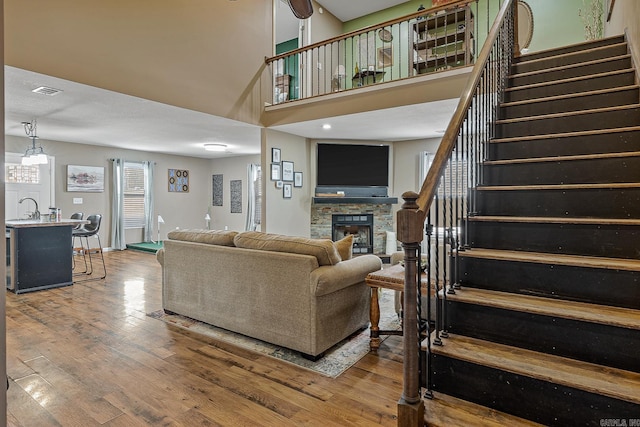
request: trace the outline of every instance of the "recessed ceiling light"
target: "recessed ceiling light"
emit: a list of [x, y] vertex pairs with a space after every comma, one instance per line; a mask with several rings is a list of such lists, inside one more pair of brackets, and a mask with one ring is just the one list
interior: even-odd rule
[[50, 87], [45, 86], [41, 86], [37, 88], [32, 90], [32, 92], [49, 96], [53, 96], [58, 94], [62, 92], [62, 90], [57, 89]]
[[326, 130], [331, 129], [331, 124], [325, 123], [327, 124], [323, 124], [322, 127], [322, 128]]
[[210, 151], [218, 152], [222, 152], [226, 151], [227, 146], [226, 144], [214, 143], [206, 143], [208, 144], [204, 144], [204, 146], [205, 150]]

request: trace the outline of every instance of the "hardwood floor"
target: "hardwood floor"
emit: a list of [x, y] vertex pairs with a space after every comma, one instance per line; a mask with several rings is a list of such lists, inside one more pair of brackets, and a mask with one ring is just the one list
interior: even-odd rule
[[105, 253], [108, 275], [105, 280], [81, 283], [68, 287], [17, 295], [7, 291], [6, 306], [7, 338], [7, 369], [10, 381], [7, 418], [9, 426], [226, 426], [373, 425], [396, 426], [396, 404], [402, 392], [401, 337], [391, 336], [382, 343], [378, 355], [369, 354], [337, 379], [332, 379], [278, 360], [182, 330], [145, 315], [161, 308], [161, 271], [154, 255], [126, 250]]

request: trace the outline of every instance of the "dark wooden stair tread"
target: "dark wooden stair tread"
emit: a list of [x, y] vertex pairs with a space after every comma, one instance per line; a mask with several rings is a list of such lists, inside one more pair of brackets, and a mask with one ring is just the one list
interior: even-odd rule
[[[599, 130], [594, 130], [570, 132], [525, 136], [502, 138], [496, 138], [489, 141], [491, 143], [509, 143], [525, 141], [541, 140], [561, 138], [579, 137], [584, 136], [604, 134], [602, 130], [598, 129]], [[606, 129], [606, 135], [617, 133], [640, 131], [640, 126], [632, 126], [628, 127]]]
[[[499, 250], [479, 248], [473, 248], [458, 252], [458, 256], [463, 257], [470, 257], [518, 262], [537, 263], [556, 265], [563, 265], [581, 267], [606, 269], [630, 271], [640, 271], [640, 260], [572, 255], [547, 253]], [[616, 290], [612, 289], [612, 293]]]
[[[560, 47], [555, 47], [522, 54], [514, 58], [514, 64], [523, 63], [531, 61], [531, 57], [538, 57], [543, 54], [546, 57], [561, 56], [563, 53], [556, 53], [556, 52], [568, 49], [573, 49], [565, 53], [576, 52], [584, 52], [592, 48], [588, 45], [594, 45], [594, 41], [582, 41], [579, 42]], [[601, 45], [602, 47], [625, 43], [625, 36], [620, 34], [602, 38], [597, 41], [602, 42], [614, 42], [610, 44]], [[585, 49], [580, 49], [581, 47], [585, 47]], [[619, 41], [614, 41], [619, 38]]]
[[604, 153], [581, 155], [554, 156], [550, 157], [528, 158], [504, 160], [485, 161], [483, 165], [494, 165], [517, 164], [532, 163], [553, 162], [564, 161], [587, 160], [593, 160], [604, 159], [636, 157], [640, 156], [640, 152], [636, 151], [630, 151], [626, 152], [620, 152]]
[[616, 218], [600, 218], [564, 217], [534, 217], [512, 216], [497, 216], [483, 215], [481, 216], [471, 216], [467, 219], [472, 222], [479, 222], [530, 223], [564, 224], [602, 225], [640, 225], [640, 219]]
[[[500, 370], [598, 394], [640, 405], [640, 373], [623, 370], [533, 351], [458, 335], [450, 334], [448, 338], [443, 339], [443, 345], [439, 346], [432, 343], [430, 347], [432, 353]], [[424, 350], [427, 343], [422, 342]]]
[[487, 186], [478, 186], [477, 191], [511, 191], [534, 190], [561, 190], [584, 189], [625, 189], [640, 188], [640, 183], [592, 183], [590, 184], [556, 184], [534, 185], [509, 185]]
[[609, 94], [614, 94], [614, 93], [628, 90], [639, 89], [640, 85], [629, 85], [625, 86], [622, 86], [610, 88], [571, 93], [567, 94], [545, 97], [530, 99], [519, 101], [505, 102], [500, 104], [500, 107], [509, 107], [534, 104], [539, 103], [557, 101], [594, 95]]
[[542, 425], [518, 417], [467, 401], [450, 396], [445, 394], [434, 392], [432, 399], [424, 399], [425, 409], [425, 426], [443, 427], [460, 426], [482, 427], [525, 426], [540, 426]]
[[550, 55], [535, 59], [527, 59], [526, 56], [521, 56], [519, 61], [513, 63], [513, 67], [520, 64], [528, 64], [538, 62], [548, 61], [554, 59], [573, 56], [582, 55], [586, 53], [595, 52], [609, 49], [622, 46], [626, 46], [626, 42], [622, 42], [613, 44], [595, 47], [590, 49], [578, 50], [570, 52], [562, 53], [556, 55], [550, 54]]
[[466, 287], [447, 295], [446, 300], [485, 306], [549, 316], [615, 326], [629, 329], [640, 330], [640, 311], [627, 308], [616, 307], [535, 296]]
[[630, 105], [625, 105], [610, 107], [606, 107], [591, 109], [586, 109], [582, 110], [548, 114], [508, 119], [497, 120], [495, 124], [501, 124], [520, 123], [529, 121], [533, 121], [557, 118], [571, 118], [577, 116], [589, 114], [596, 114], [606, 112], [622, 112], [625, 110], [640, 108], [640, 104], [628, 104]]
[[528, 90], [541, 87], [550, 86], [580, 81], [587, 81], [596, 78], [612, 76], [636, 72], [632, 67], [625, 69], [610, 71], [582, 76], [568, 78], [538, 83], [534, 83], [505, 88], [506, 93], [524, 90]]
[[[574, 69], [575, 68], [580, 68], [585, 66], [609, 62], [632, 57], [629, 53], [624, 55], [621, 55], [610, 57], [587, 61], [579, 63], [547, 68], [539, 70], [512, 74], [507, 77], [511, 79], [543, 74], [551, 72]], [[518, 64], [526, 63], [524, 62], [519, 62]]]

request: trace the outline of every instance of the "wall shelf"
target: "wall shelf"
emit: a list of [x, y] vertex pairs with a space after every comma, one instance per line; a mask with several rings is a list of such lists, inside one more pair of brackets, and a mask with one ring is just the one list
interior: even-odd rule
[[416, 75], [441, 69], [472, 64], [473, 60], [473, 14], [469, 6], [465, 5], [461, 7], [444, 11], [435, 15], [429, 15], [423, 19], [419, 19], [413, 22], [413, 57], [410, 64]]

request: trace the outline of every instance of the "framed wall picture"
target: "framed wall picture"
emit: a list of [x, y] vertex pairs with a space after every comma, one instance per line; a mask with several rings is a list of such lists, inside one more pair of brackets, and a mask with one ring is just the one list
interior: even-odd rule
[[272, 148], [272, 163], [280, 163], [281, 161], [281, 150], [278, 148]]
[[272, 163], [271, 166], [271, 180], [274, 181], [280, 181], [281, 179], [281, 165], [278, 163]]
[[104, 167], [87, 166], [67, 165], [67, 192], [104, 192]]
[[172, 169], [168, 169], [168, 192], [189, 192], [189, 170]]
[[389, 67], [393, 65], [393, 50], [391, 46], [387, 47], [381, 47], [377, 49], [377, 54], [378, 68], [382, 68]]
[[292, 184], [284, 184], [283, 187], [283, 198], [291, 198], [292, 196]]
[[292, 182], [294, 179], [294, 163], [289, 161], [282, 161], [282, 180], [285, 181]]
[[276, 181], [275, 186], [277, 187], [275, 188], [282, 189], [283, 187], [283, 181]]
[[294, 187], [302, 187], [303, 185], [303, 173], [301, 172], [294, 172]]
[[223, 174], [213, 174], [212, 177], [212, 206], [223, 206]]

